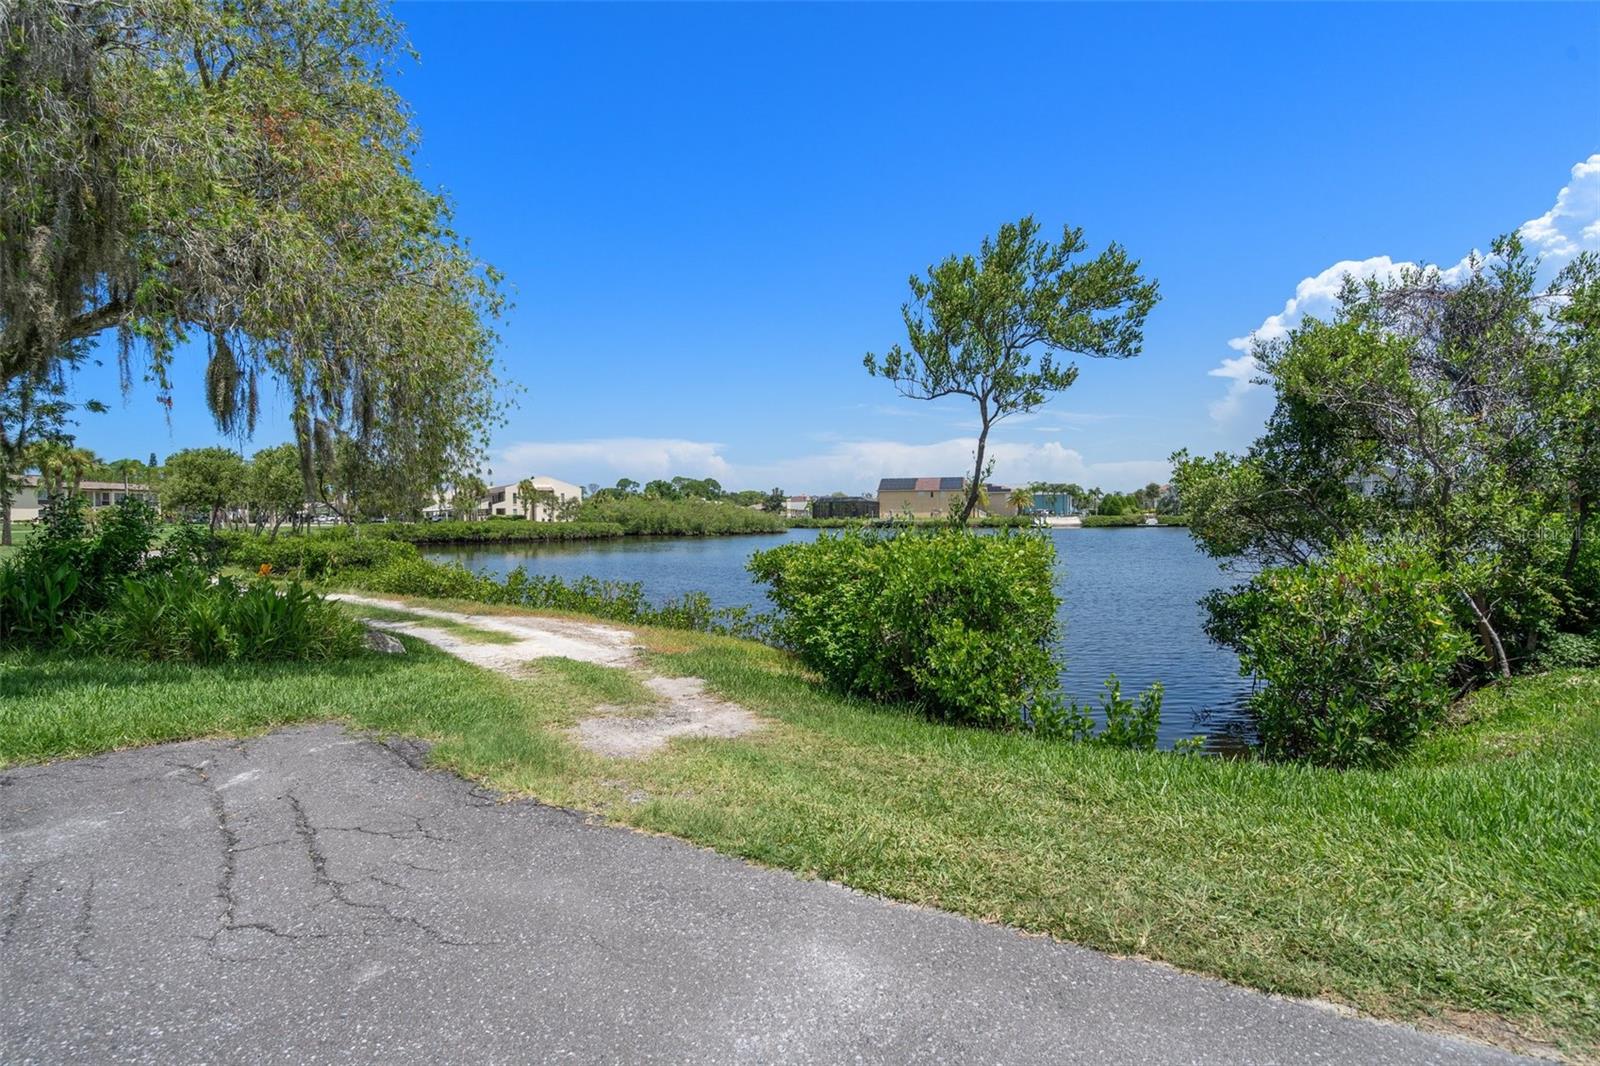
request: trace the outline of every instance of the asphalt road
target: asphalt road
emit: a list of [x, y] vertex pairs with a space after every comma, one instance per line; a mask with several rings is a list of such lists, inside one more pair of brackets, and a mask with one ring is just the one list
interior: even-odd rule
[[249, 740], [174, 744], [0, 774], [0, 1061], [27, 1062], [1096, 1062], [1484, 1063], [1514, 1061], [1501, 1052], [1239, 988], [757, 868], [679, 842], [604, 826], [534, 803], [503, 803], [446, 773], [420, 771], [416, 747], [360, 740], [331, 725]]

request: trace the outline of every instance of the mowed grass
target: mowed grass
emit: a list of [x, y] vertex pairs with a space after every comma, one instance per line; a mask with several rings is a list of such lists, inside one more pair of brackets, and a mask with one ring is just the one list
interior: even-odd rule
[[33, 534], [34, 523], [22, 523], [14, 522], [12, 528], [12, 545], [0, 545], [0, 560], [5, 558], [22, 547]]
[[0, 655], [0, 761], [29, 761], [189, 736], [256, 731], [312, 718], [343, 718], [359, 728], [432, 738], [436, 762], [505, 790], [591, 811], [764, 863], [1122, 953], [1137, 954], [1284, 994], [1328, 997], [1385, 1017], [1419, 1020], [1507, 1042], [1545, 1042], [1581, 1059], [1600, 1052], [1600, 674], [1575, 672], [1524, 679], [1471, 700], [1457, 727], [1432, 739], [1406, 764], [1383, 772], [1340, 773], [1251, 762], [1110, 751], [932, 724], [905, 710], [845, 699], [821, 689], [784, 655], [754, 644], [681, 632], [641, 630], [654, 670], [698, 676], [767, 719], [768, 729], [738, 740], [681, 741], [643, 762], [601, 759], [573, 747], [563, 730], [599, 704], [644, 706], [652, 697], [632, 672], [548, 659], [522, 681], [475, 669], [407, 639], [408, 655], [321, 666], [196, 668]]

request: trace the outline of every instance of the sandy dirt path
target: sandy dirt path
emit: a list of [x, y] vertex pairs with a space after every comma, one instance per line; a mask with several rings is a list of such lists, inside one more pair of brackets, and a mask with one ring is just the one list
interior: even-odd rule
[[602, 706], [572, 729], [572, 737], [584, 748], [607, 757], [643, 758], [663, 749], [673, 737], [736, 737], [761, 728], [761, 720], [741, 706], [709, 694], [702, 678], [666, 677], [649, 672], [642, 663], [637, 636], [629, 630], [610, 625], [544, 617], [474, 614], [417, 606], [400, 601], [338, 592], [329, 597], [352, 604], [389, 609], [515, 637], [513, 643], [487, 643], [468, 640], [447, 628], [427, 626], [426, 622], [369, 620], [371, 627], [416, 637], [476, 665], [510, 674], [537, 659], [556, 657], [637, 671], [660, 701], [653, 714], [623, 713], [620, 708]]

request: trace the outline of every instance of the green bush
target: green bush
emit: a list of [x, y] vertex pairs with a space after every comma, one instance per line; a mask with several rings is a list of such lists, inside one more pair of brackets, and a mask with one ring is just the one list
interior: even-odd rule
[[318, 580], [330, 574], [347, 570], [377, 568], [395, 560], [418, 557], [416, 549], [409, 543], [362, 534], [343, 527], [304, 534], [287, 534], [271, 537], [256, 533], [219, 533], [226, 562], [255, 572], [264, 565], [279, 573], [297, 575], [308, 580]]
[[413, 556], [394, 559], [375, 569], [342, 571], [335, 576], [339, 582], [367, 592], [518, 606], [533, 609], [569, 611], [628, 623], [671, 627], [743, 637], [759, 637], [766, 619], [743, 608], [715, 608], [706, 593], [692, 592], [656, 607], [647, 602], [641, 584], [581, 577], [568, 582], [556, 576], [529, 575], [523, 567], [516, 567], [502, 582], [478, 574], [458, 564], [441, 564]]
[[[1164, 687], [1159, 681], [1130, 701], [1121, 695], [1120, 682], [1113, 673], [1106, 681], [1098, 709], [1106, 725], [1097, 731], [1094, 717], [1086, 707], [1075, 700], [1064, 701], [1057, 697], [1042, 701], [1029, 709], [1027, 726], [1037, 735], [1130, 750], [1154, 750], [1157, 746]], [[1190, 738], [1179, 746], [1185, 750], [1193, 750], [1203, 743], [1203, 738]]]
[[491, 579], [480, 575], [458, 564], [441, 564], [422, 559], [412, 548], [409, 554], [397, 556], [372, 569], [347, 568], [330, 575], [336, 581], [373, 592], [446, 599], [461, 599], [490, 603], [505, 602], [502, 586]]
[[157, 517], [152, 507], [134, 500], [102, 512], [91, 521], [79, 496], [59, 496], [49, 502], [27, 543], [0, 567], [0, 646], [11, 644], [45, 646], [59, 640], [68, 625], [102, 607], [116, 593], [123, 578], [143, 572], [148, 567], [164, 571], [184, 556], [180, 551], [169, 558], [151, 557], [148, 550], [155, 536]]
[[221, 545], [208, 530], [183, 526], [172, 532], [157, 554], [150, 551], [157, 529], [154, 509], [136, 500], [102, 511], [90, 522], [79, 499], [53, 500], [30, 543], [0, 567], [0, 644], [69, 645], [85, 651], [149, 659], [212, 663], [230, 660], [327, 659], [352, 654], [362, 646], [362, 627], [296, 583], [281, 591], [265, 581], [245, 587], [229, 579], [213, 577]]
[[261, 661], [323, 661], [355, 655], [363, 645], [363, 626], [295, 581], [281, 590], [265, 580], [245, 585], [228, 578], [212, 578], [200, 570], [186, 569], [170, 573], [126, 579], [110, 604], [72, 633], [71, 644], [92, 652], [154, 660], [173, 660], [208, 664], [234, 660]]
[[1422, 731], [1439, 720], [1451, 702], [1453, 670], [1473, 645], [1454, 617], [1450, 582], [1426, 554], [1400, 544], [1377, 545], [1348, 541], [1314, 564], [1266, 571], [1249, 584], [1212, 603], [1211, 633], [1240, 650], [1241, 671], [1263, 683], [1249, 698], [1262, 749], [1266, 756], [1335, 767], [1383, 764], [1405, 751]]
[[807, 544], [790, 544], [753, 555], [749, 567], [780, 612], [772, 625], [772, 636], [841, 690], [875, 699], [914, 702], [934, 716], [957, 722], [995, 726], [1025, 726], [1029, 707], [1047, 701], [1056, 684], [1058, 668], [1054, 658], [1057, 600], [1053, 587], [1054, 549], [1048, 537], [1003, 531], [987, 536], [947, 527], [891, 533], [848, 531]]
[[1146, 516], [1141, 513], [1132, 513], [1128, 514], [1098, 514], [1081, 516], [1082, 527], [1089, 528], [1122, 527], [1138, 527], [1146, 525]]

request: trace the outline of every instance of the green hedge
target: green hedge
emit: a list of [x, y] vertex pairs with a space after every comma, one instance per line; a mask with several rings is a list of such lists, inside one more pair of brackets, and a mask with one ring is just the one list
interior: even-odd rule
[[[909, 522], [901, 515], [875, 518], [797, 518], [784, 520], [788, 528], [844, 529], [877, 528], [881, 529], [911, 526], [922, 528], [948, 527], [951, 521], [945, 517], [930, 518], [918, 517]], [[973, 527], [990, 528], [1032, 528], [1036, 521], [1030, 516], [985, 516], [970, 523]]]
[[691, 592], [655, 607], [646, 600], [641, 583], [579, 577], [569, 582], [555, 576], [532, 576], [518, 566], [502, 581], [478, 574], [458, 564], [443, 564], [415, 557], [393, 559], [374, 569], [345, 571], [334, 578], [337, 583], [363, 591], [567, 611], [629, 623], [669, 627], [755, 638], [764, 631], [765, 618], [742, 608], [714, 608], [704, 592]]

